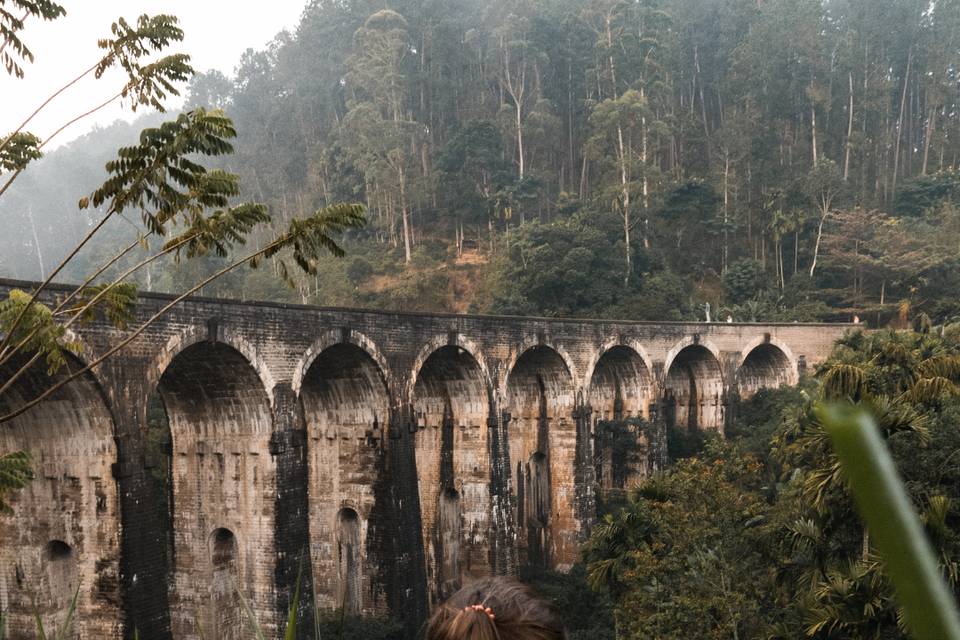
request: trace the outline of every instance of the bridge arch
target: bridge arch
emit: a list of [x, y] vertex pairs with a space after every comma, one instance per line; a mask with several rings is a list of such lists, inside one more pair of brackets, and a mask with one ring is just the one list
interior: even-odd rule
[[319, 338], [312, 343], [305, 353], [301, 356], [294, 369], [292, 383], [294, 393], [299, 394], [306, 375], [313, 363], [320, 354], [330, 347], [339, 344], [351, 344], [366, 352], [379, 368], [386, 383], [390, 388], [392, 377], [388, 361], [373, 339], [359, 331], [351, 329], [338, 329], [324, 332]]
[[646, 466], [647, 456], [639, 451], [650, 445], [642, 431], [631, 427], [627, 432], [636, 448], [633, 455], [626, 455], [621, 446], [614, 446], [614, 440], [619, 432], [610, 430], [612, 426], [603, 423], [631, 418], [647, 419], [649, 415], [649, 404], [655, 397], [655, 385], [649, 359], [642, 351], [642, 347], [624, 344], [619, 341], [610, 341], [603, 346], [591, 370], [587, 395], [591, 410], [591, 431], [594, 436], [594, 462], [597, 480], [602, 490], [624, 489], [634, 485], [649, 473]]
[[652, 361], [642, 344], [613, 339], [604, 343], [594, 356], [586, 371], [587, 397], [593, 411], [594, 419], [613, 419], [618, 389], [622, 403], [622, 417], [649, 417], [649, 402], [655, 397], [655, 384]]
[[251, 604], [265, 628], [274, 628], [277, 622], [271, 604], [272, 580], [258, 571], [258, 567], [273, 566], [273, 525], [276, 489], [276, 463], [269, 447], [273, 429], [270, 391], [271, 377], [251, 344], [219, 329], [215, 340], [205, 339], [196, 331], [173, 339], [157, 361], [164, 364], [150, 401], [149, 438], [159, 440], [165, 437], [170, 455], [164, 487], [155, 487], [155, 496], [166, 496], [169, 526], [172, 531], [166, 560], [174, 575], [169, 590], [171, 625], [174, 637], [192, 637], [199, 619], [206, 625], [204, 636], [217, 637], [225, 621], [204, 612], [231, 610], [220, 599], [227, 597], [216, 586], [228, 578], [211, 560], [209, 522], [215, 522], [233, 535], [238, 548], [235, 557], [236, 586]]
[[489, 552], [491, 463], [488, 420], [491, 407], [491, 384], [478, 352], [467, 348], [471, 341], [460, 338], [441, 342], [433, 340], [434, 350], [424, 358], [418, 358], [420, 365], [413, 377], [412, 405], [418, 429], [414, 440], [427, 566], [429, 595], [432, 602], [440, 603], [454, 593], [464, 581], [490, 573]]
[[156, 389], [162, 377], [177, 356], [198, 343], [218, 343], [228, 346], [241, 355], [256, 374], [271, 403], [273, 399], [273, 390], [276, 384], [275, 378], [262, 355], [255, 345], [238, 332], [228, 327], [211, 325], [192, 325], [183, 331], [170, 337], [147, 369], [146, 381], [149, 389]]
[[752, 340], [741, 352], [736, 373], [737, 388], [741, 399], [747, 399], [763, 388], [776, 388], [782, 385], [794, 385], [800, 380], [796, 360], [788, 345], [768, 334]]
[[[35, 630], [34, 611], [39, 615], [47, 629], [65, 621], [76, 588], [80, 586], [73, 629], [83, 637], [120, 635], [119, 591], [115, 579], [119, 572], [119, 493], [110, 466], [118, 459], [115, 442], [116, 425], [107, 397], [93, 373], [87, 372], [66, 384], [41, 403], [0, 426], [0, 454], [29, 451], [35, 479], [10, 497], [11, 513], [0, 515], [0, 592], [4, 593], [6, 631], [13, 637], [33, 637]], [[0, 398], [0, 416], [18, 408], [86, 365], [78, 356], [67, 353], [65, 366], [50, 376], [42, 362], [30, 367]], [[0, 380], [7, 380], [29, 361], [25, 357], [15, 357], [0, 369]]]
[[[375, 576], [375, 567], [365, 565], [367, 559], [365, 534], [376, 497], [373, 491], [380, 478], [384, 440], [388, 432], [391, 402], [383, 356], [371, 340], [357, 332], [328, 332], [308, 351], [294, 375], [307, 435], [308, 498], [313, 571], [319, 607], [333, 608], [345, 605], [343, 588], [349, 584], [350, 591], [346, 603], [353, 612], [369, 610], [373, 603], [363, 601], [363, 595], [372, 592], [362, 584]], [[342, 532], [345, 525], [341, 516], [348, 511], [355, 516], [351, 522], [349, 579], [344, 576]]]
[[450, 334], [436, 335], [419, 349], [413, 363], [408, 382], [404, 392], [404, 397], [413, 400], [417, 383], [426, 362], [438, 351], [445, 347], [452, 346], [457, 347], [471, 356], [483, 377], [484, 382], [488, 389], [492, 389], [493, 378], [482, 349], [478, 343], [469, 337], [457, 332], [451, 332]]
[[566, 348], [559, 344], [536, 337], [531, 336], [524, 339], [516, 348], [511, 350], [510, 356], [504, 363], [502, 369], [502, 379], [500, 389], [502, 398], [508, 398], [510, 377], [512, 373], [516, 368], [519, 361], [528, 352], [538, 347], [543, 347], [552, 351], [560, 358], [566, 370], [575, 389], [580, 387], [580, 380], [574, 360]]
[[575, 513], [575, 491], [574, 484], [577, 429], [573, 416], [576, 389], [575, 378], [568, 360], [555, 348], [541, 343], [525, 349], [517, 356], [507, 376], [504, 400], [510, 418], [507, 431], [510, 463], [513, 473], [513, 489], [516, 499], [515, 519], [521, 560], [533, 565], [564, 568], [576, 561], [578, 522]]
[[[82, 335], [71, 329], [67, 329], [64, 336], [64, 340], [76, 344], [78, 348], [74, 353], [68, 354], [68, 370], [75, 371], [75, 367], [87, 366], [87, 364], [99, 359], [101, 352]], [[111, 415], [115, 426], [119, 423], [111, 391], [111, 387], [107, 384], [102, 372], [101, 365], [92, 367], [81, 376], [87, 379], [93, 383]]]
[[724, 422], [724, 383], [719, 349], [709, 341], [688, 337], [681, 341], [668, 352], [664, 368], [664, 380], [662, 385], [667, 423], [691, 429], [722, 430]]

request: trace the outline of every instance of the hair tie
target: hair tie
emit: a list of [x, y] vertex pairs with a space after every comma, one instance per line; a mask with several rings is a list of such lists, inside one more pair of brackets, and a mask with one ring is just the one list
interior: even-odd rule
[[470, 606], [464, 607], [464, 611], [476, 611], [481, 612], [488, 616], [491, 621], [495, 621], [495, 615], [490, 607], [485, 607], [481, 604], [475, 604]]

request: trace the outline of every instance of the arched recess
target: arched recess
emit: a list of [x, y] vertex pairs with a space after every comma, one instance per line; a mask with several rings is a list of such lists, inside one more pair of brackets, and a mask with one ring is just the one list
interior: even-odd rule
[[[214, 588], [229, 577], [213, 559], [224, 557], [214, 551], [223, 549], [228, 531], [234, 548], [230, 562], [235, 591], [239, 590], [251, 606], [266, 634], [279, 628], [273, 600], [272, 572], [264, 568], [274, 566], [273, 545], [276, 469], [270, 450], [272, 421], [271, 404], [259, 373], [240, 351], [222, 342], [202, 341], [191, 344], [171, 358], [159, 381], [158, 389], [170, 435], [171, 460], [169, 464], [172, 506], [173, 554], [169, 559], [171, 624], [174, 637], [197, 637], [200, 622], [204, 637], [223, 637], [215, 626], [228, 623], [218, 618], [223, 596]], [[151, 431], [150, 438], [162, 437]]]
[[[358, 612], [370, 609], [374, 603], [363, 601], [362, 596], [372, 591], [369, 587], [376, 568], [365, 564], [366, 554], [365, 545], [368, 519], [375, 502], [374, 488], [382, 466], [383, 440], [389, 416], [389, 395], [383, 372], [368, 352], [356, 344], [343, 342], [331, 345], [319, 352], [304, 374], [300, 394], [308, 437], [310, 529], [313, 569], [319, 607], [334, 608], [343, 605], [345, 589], [352, 595], [349, 605]], [[344, 521], [341, 506], [350, 504], [356, 536], [350, 538], [354, 556], [352, 573], [344, 574], [342, 562], [335, 551], [339, 548]]]
[[451, 595], [468, 579], [490, 574], [489, 552], [490, 460], [487, 422], [490, 404], [488, 381], [475, 357], [460, 345], [445, 345], [432, 352], [417, 372], [414, 387], [413, 405], [418, 429], [415, 449], [427, 562], [428, 583], [431, 603], [439, 603]]
[[209, 561], [212, 578], [210, 584], [210, 625], [217, 639], [239, 640], [244, 637], [245, 622], [239, 593], [237, 589], [239, 576], [237, 564], [238, 548], [236, 537], [233, 532], [226, 528], [218, 528], [211, 535], [209, 541]]
[[[66, 618], [74, 595], [79, 587], [72, 637], [117, 637], [121, 636], [119, 601], [119, 533], [120, 525], [118, 491], [110, 466], [117, 460], [114, 422], [102, 390], [92, 375], [85, 374], [67, 384], [31, 410], [0, 426], [0, 455], [22, 450], [30, 453], [34, 478], [27, 487], [10, 495], [12, 513], [0, 515], [0, 599], [8, 638], [35, 637], [34, 610], [39, 614], [46, 629], [56, 629]], [[5, 413], [34, 398], [83, 364], [70, 355], [65, 366], [51, 376], [42, 365], [31, 368], [0, 397], [0, 413]], [[26, 361], [17, 359], [0, 370], [0, 380], [8, 380]]]
[[338, 583], [340, 588], [337, 597], [337, 606], [347, 614], [354, 615], [359, 614], [362, 609], [362, 601], [363, 581], [360, 522], [357, 512], [350, 508], [342, 508], [337, 515], [337, 533], [336, 538]]
[[724, 422], [723, 392], [724, 388], [720, 363], [715, 352], [703, 345], [691, 343], [681, 348], [667, 364], [664, 386], [665, 411], [667, 423], [691, 429], [712, 430], [722, 430]]
[[621, 432], [620, 428], [604, 430], [604, 423], [635, 418], [649, 418], [649, 405], [654, 397], [654, 387], [651, 373], [642, 356], [633, 348], [623, 345], [614, 345], [604, 351], [598, 360], [591, 376], [588, 396], [592, 413], [595, 441], [594, 456], [598, 483], [604, 490], [627, 489], [649, 474], [647, 450], [650, 444], [641, 432], [633, 428], [627, 429], [623, 434], [630, 437], [632, 450], [620, 441]]
[[796, 368], [789, 355], [785, 352], [784, 348], [771, 342], [763, 342], [749, 349], [737, 370], [736, 379], [738, 392], [741, 399], [745, 400], [749, 398], [762, 388], [777, 388], [783, 385], [789, 385], [796, 384], [798, 377]]
[[550, 347], [539, 345], [526, 350], [517, 360], [507, 379], [506, 405], [510, 415], [508, 431], [510, 459], [517, 510], [515, 515], [521, 561], [536, 566], [564, 568], [573, 564], [577, 557], [578, 520], [575, 513], [575, 481], [576, 427], [572, 414], [575, 406], [574, 383], [571, 371], [559, 353]]

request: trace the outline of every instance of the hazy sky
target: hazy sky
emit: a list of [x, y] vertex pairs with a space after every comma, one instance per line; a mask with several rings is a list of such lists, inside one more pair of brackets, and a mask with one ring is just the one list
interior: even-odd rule
[[[307, 0], [271, 0], [267, 4], [215, 0], [60, 0], [68, 15], [54, 22], [28, 21], [22, 34], [23, 40], [35, 55], [35, 62], [25, 67], [25, 79], [17, 80], [0, 71], [0, 135], [13, 129], [52, 93], [94, 63], [101, 54], [96, 45], [97, 39], [110, 35], [110, 25], [121, 16], [130, 21], [144, 13], [153, 15], [163, 13], [178, 15], [186, 40], [168, 51], [188, 53], [196, 70], [203, 71], [216, 68], [230, 75], [244, 50], [261, 48], [281, 30], [295, 28]], [[77, 84], [61, 96], [31, 122], [27, 129], [44, 139], [62, 124], [103, 101], [123, 86], [123, 75], [115, 74], [97, 81], [90, 79]], [[88, 131], [96, 124], [108, 124], [119, 118], [132, 118], [131, 113], [114, 106], [75, 124], [50, 143], [50, 147], [58, 146]]]

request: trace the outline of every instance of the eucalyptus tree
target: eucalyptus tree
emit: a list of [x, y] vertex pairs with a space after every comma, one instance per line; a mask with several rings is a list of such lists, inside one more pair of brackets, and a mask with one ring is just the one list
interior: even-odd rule
[[409, 96], [406, 70], [412, 51], [406, 19], [398, 13], [385, 9], [371, 14], [355, 34], [353, 54], [347, 61], [348, 70], [347, 80], [354, 94], [350, 110], [343, 119], [344, 132], [357, 162], [367, 177], [367, 185], [377, 184], [389, 187], [393, 193], [390, 209], [395, 202], [400, 211], [405, 261], [410, 263], [413, 239], [411, 215], [411, 174], [416, 166], [414, 152], [420, 144], [424, 127], [408, 118], [407, 100]]
[[496, 22], [491, 34], [492, 41], [490, 45], [496, 56], [493, 65], [495, 78], [501, 92], [501, 104], [506, 106], [507, 98], [512, 105], [513, 114], [511, 127], [516, 140], [517, 177], [522, 181], [527, 171], [524, 128], [531, 105], [536, 104], [540, 96], [541, 73], [546, 61], [545, 54], [537, 48], [531, 37], [531, 23], [532, 3], [524, 1], [515, 3], [503, 2], [492, 3], [490, 11]]
[[822, 160], [812, 167], [805, 180], [803, 187], [804, 191], [816, 208], [818, 215], [813, 252], [809, 272], [810, 278], [814, 276], [820, 251], [825, 223], [835, 208], [837, 201], [843, 194], [843, 183], [842, 178], [835, 162], [831, 160]]
[[632, 247], [631, 236], [636, 223], [633, 218], [632, 195], [641, 189], [636, 173], [639, 173], [645, 189], [647, 180], [642, 154], [637, 152], [646, 133], [644, 127], [645, 119], [650, 113], [646, 99], [637, 90], [629, 90], [618, 97], [605, 100], [593, 108], [590, 119], [593, 135], [589, 141], [591, 150], [596, 160], [603, 161], [608, 157], [608, 149], [614, 149], [616, 170], [619, 175], [616, 197], [612, 199], [622, 219], [625, 254], [624, 283], [629, 282], [632, 269], [631, 262]]

